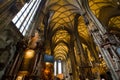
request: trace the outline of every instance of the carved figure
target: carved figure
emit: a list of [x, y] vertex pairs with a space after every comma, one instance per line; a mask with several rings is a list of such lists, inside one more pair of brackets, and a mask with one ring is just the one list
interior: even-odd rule
[[13, 34], [12, 34], [11, 30], [5, 29], [7, 30], [5, 30], [2, 32], [0, 32], [0, 70], [2, 70], [8, 63], [11, 57], [12, 55], [13, 57], [13, 53], [14, 53], [16, 49], [14, 45], [15, 42], [13, 41], [15, 41], [14, 38]]
[[113, 56], [114, 66], [115, 64], [115, 70], [119, 70], [120, 68], [120, 61], [117, 57]]

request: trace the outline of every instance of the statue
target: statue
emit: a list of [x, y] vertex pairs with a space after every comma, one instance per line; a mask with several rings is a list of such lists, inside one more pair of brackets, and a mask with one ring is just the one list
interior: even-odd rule
[[16, 49], [14, 45], [16, 44], [14, 44], [15, 42], [14, 43], [15, 39], [14, 41], [15, 37], [13, 35], [11, 30], [6, 30], [8, 29], [4, 30], [3, 32], [0, 32], [0, 72], [3, 68], [4, 69], [5, 66], [7, 65], [11, 58], [12, 55], [13, 57], [13, 53], [14, 53]]
[[120, 70], [120, 61], [117, 57], [113, 56], [114, 66], [115, 64], [115, 68], [116, 72], [118, 70]]
[[28, 48], [35, 49], [37, 46], [37, 41], [38, 43], [40, 36], [39, 38], [39, 33], [37, 32], [35, 32], [35, 36], [31, 38], [29, 42], [28, 43]]

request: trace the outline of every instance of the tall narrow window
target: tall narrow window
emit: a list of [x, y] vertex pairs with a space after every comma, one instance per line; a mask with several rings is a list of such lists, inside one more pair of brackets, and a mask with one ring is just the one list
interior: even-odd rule
[[62, 72], [62, 65], [61, 60], [58, 60], [58, 74], [61, 74]]
[[30, 24], [31, 24], [37, 10], [41, 1], [42, 0], [31, 0], [30, 2], [25, 4], [23, 7], [17, 14], [13, 19], [12, 21], [23, 35], [24, 36], [29, 28], [30, 28]]
[[57, 62], [55, 60], [54, 65], [54, 74], [56, 77], [57, 71]]

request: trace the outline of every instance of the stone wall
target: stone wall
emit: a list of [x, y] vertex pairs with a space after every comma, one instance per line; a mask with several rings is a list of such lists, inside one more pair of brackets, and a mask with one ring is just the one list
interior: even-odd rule
[[14, 55], [15, 54], [17, 41], [20, 39], [20, 35], [21, 35], [17, 30], [14, 24], [11, 23], [13, 22], [11, 22], [13, 18], [16, 14], [18, 11], [14, 8], [13, 7], [15, 4], [15, 0], [6, 1], [8, 0], [1, 2], [0, 1], [1, 6], [0, 4], [0, 80], [5, 71], [7, 66], [8, 66]]
[[14, 25], [13, 25], [11, 22], [8, 26], [3, 29], [0, 33], [0, 79], [2, 75], [3, 75], [6, 68], [8, 66], [14, 55], [16, 50], [16, 45], [20, 38], [21, 38], [21, 34], [16, 30]]

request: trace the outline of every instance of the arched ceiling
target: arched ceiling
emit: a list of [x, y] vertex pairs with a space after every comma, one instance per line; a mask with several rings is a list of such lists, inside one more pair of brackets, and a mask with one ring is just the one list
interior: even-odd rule
[[[52, 47], [55, 57], [58, 58], [62, 58], [63, 56], [63, 58], [67, 57], [67, 55], [69, 52], [69, 46], [71, 38], [73, 39], [74, 38], [70, 36], [73, 34], [74, 30], [75, 19], [76, 14], [80, 14], [79, 4], [79, 0], [50, 0], [45, 4], [47, 5], [46, 10], [46, 14], [49, 14], [48, 24], [49, 23], [47, 30], [48, 28], [48, 36], [47, 36], [50, 40], [51, 38], [51, 44], [53, 48]], [[77, 28], [80, 30], [78, 30], [81, 35], [80, 36], [84, 39], [88, 39], [88, 34], [87, 34], [85, 29], [87, 28], [82, 29], [84, 28], [81, 28], [85, 26], [83, 24], [82, 26], [79, 24], [80, 27]], [[77, 22], [79, 23], [81, 20], [81, 19]]]
[[83, 17], [79, 17], [78, 22], [79, 22], [78, 25], [78, 30], [79, 34], [83, 39], [84, 37], [84, 41], [89, 39], [90, 38], [86, 25], [85, 25]]
[[57, 43], [59, 41], [63, 41], [67, 43], [68, 42], [70, 42], [70, 34], [65, 30], [60, 30], [58, 31], [53, 35], [52, 39], [53, 43]]
[[[120, 4], [119, 2], [116, 2], [120, 0], [88, 0], [90, 9], [91, 9], [94, 14], [98, 17], [99, 17], [101, 8], [108, 6], [112, 6], [116, 8], [118, 7], [118, 4]], [[109, 13], [108, 12], [108, 14], [109, 14]]]
[[[53, 30], [59, 27], [67, 26], [65, 27], [69, 28], [73, 27], [74, 23], [74, 17], [77, 12], [78, 14], [78, 10], [77, 5], [79, 4], [76, 4], [76, 1], [70, 0], [56, 0], [52, 1], [54, 0], [49, 0], [47, 6], [48, 4], [47, 11], [50, 11], [54, 14], [52, 15], [51, 15], [49, 19], [50, 19], [49, 23], [50, 21], [50, 28]], [[74, 3], [75, 4], [72, 3], [73, 1]]]
[[[76, 14], [80, 14], [81, 13], [80, 4], [80, 0], [48, 0], [46, 4], [45, 3], [46, 7], [45, 10], [45, 14], [49, 14], [47, 16], [48, 25], [47, 26], [47, 39], [49, 39], [53, 50], [53, 53], [58, 57], [62, 56], [64, 53], [64, 58], [69, 52], [69, 47], [71, 36], [75, 31], [74, 26], [78, 23], [77, 28], [79, 35], [81, 39], [84, 44], [90, 41], [90, 36], [84, 22], [84, 20], [83, 18], [79, 16], [78, 18], [78, 22], [76, 22], [75, 23]], [[114, 27], [115, 25], [116, 28], [120, 28], [119, 25], [119, 20], [120, 20], [118, 16], [119, 16], [120, 11], [119, 10], [119, 2], [115, 0], [88, 0], [88, 5], [89, 3], [90, 8], [92, 11], [101, 22], [105, 25]], [[112, 12], [115, 11], [115, 13]], [[112, 26], [113, 24], [114, 26]]]
[[89, 4], [89, 6], [92, 11], [100, 21], [103, 25], [107, 26], [108, 30], [112, 31], [113, 32], [115, 33], [113, 34], [118, 34], [119, 36], [120, 32], [119, 34], [120, 28], [120, 16], [119, 18], [120, 14], [120, 1], [118, 0], [88, 0]]

